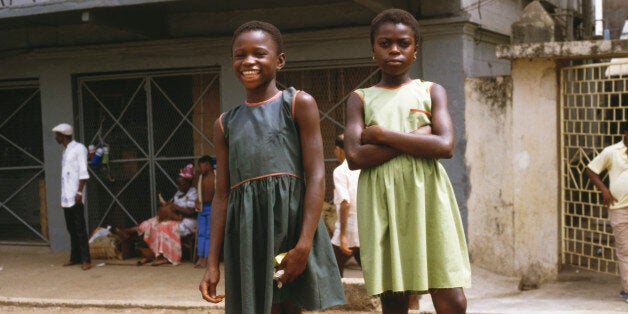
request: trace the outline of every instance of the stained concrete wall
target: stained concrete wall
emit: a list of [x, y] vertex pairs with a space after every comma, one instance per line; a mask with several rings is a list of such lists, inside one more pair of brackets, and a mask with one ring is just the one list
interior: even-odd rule
[[466, 81], [467, 103], [466, 111], [468, 147], [466, 157], [470, 172], [471, 193], [469, 199], [469, 247], [473, 262], [506, 275], [523, 277], [538, 274], [542, 280], [551, 280], [557, 276], [559, 257], [559, 238], [560, 230], [558, 134], [557, 98], [558, 88], [556, 61], [545, 59], [517, 59], [512, 62], [512, 84], [509, 78], [470, 79]]
[[467, 150], [465, 156], [469, 170], [469, 178], [471, 189], [468, 201], [469, 215], [468, 225], [469, 247], [471, 258], [474, 263], [503, 274], [512, 274], [515, 268], [515, 246], [514, 191], [515, 183], [512, 179], [514, 172], [512, 160], [512, 127], [513, 123], [512, 92], [512, 80], [510, 76], [469, 78], [465, 80], [466, 109], [465, 114], [467, 133]]

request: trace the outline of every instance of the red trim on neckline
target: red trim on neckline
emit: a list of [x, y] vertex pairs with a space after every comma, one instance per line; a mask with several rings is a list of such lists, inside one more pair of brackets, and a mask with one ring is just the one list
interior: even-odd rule
[[394, 87], [390, 87], [380, 86], [374, 85], [374, 87], [379, 88], [390, 90], [394, 90], [400, 88], [413, 82], [415, 81], [413, 80], [411, 80], [407, 82], [400, 85]]
[[266, 100], [264, 100], [260, 102], [252, 103], [250, 103], [246, 101], [245, 100], [245, 104], [248, 106], [257, 106], [262, 105], [271, 101], [278, 97], [282, 94], [282, 91], [280, 89], [275, 95], [270, 98]]

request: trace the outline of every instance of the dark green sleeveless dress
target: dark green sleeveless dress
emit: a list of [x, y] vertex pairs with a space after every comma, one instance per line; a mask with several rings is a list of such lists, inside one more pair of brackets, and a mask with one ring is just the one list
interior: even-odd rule
[[293, 248], [298, 241], [302, 225], [305, 187], [299, 132], [292, 110], [293, 100], [297, 92], [294, 88], [289, 88], [267, 101], [256, 104], [244, 104], [223, 114], [221, 121], [229, 151], [229, 166], [231, 190], [228, 202], [224, 245], [226, 308], [226, 313], [270, 313], [272, 304], [288, 301], [309, 310], [315, 310], [346, 303], [338, 269], [328, 235], [321, 219], [318, 225], [305, 271], [293, 282], [279, 289], [273, 280], [274, 257]]

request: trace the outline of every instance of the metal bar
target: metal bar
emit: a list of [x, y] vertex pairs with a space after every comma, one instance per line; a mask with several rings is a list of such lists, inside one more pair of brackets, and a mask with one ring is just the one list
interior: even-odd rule
[[40, 233], [35, 229], [32, 227], [24, 220], [18, 215], [14, 212], [7, 206], [4, 204], [0, 203], [0, 207], [1, 207], [5, 208], [7, 212], [8, 212], [24, 225], [26, 227], [32, 231], [36, 235], [42, 239], [42, 240], [47, 241], [47, 239]]
[[155, 162], [156, 167], [158, 167], [169, 181], [174, 185], [172, 186], [177, 186], [176, 181], [171, 178], [170, 174], [168, 174], [166, 170], [160, 165], [162, 164], [156, 163]]
[[[122, 187], [121, 188], [116, 195], [111, 197], [113, 198], [98, 224], [98, 226], [101, 226], [104, 221], [104, 220], [109, 213], [112, 208], [113, 208], [113, 204], [115, 203], [113, 199], [117, 199], [130, 185], [148, 165], [148, 163], [145, 163], [134, 175], [126, 184]], [[132, 218], [131, 218], [135, 223], [136, 224], [138, 223]], [[132, 215], [126, 211], [127, 215]]]
[[[144, 86], [146, 93], [147, 127], [149, 131], [147, 135], [148, 139], [148, 143], [149, 159], [148, 161], [150, 165], [149, 170], [149, 176], [150, 184], [149, 188], [151, 195], [157, 195], [156, 177], [155, 168], [156, 163], [155, 159], [155, 151], [154, 126], [153, 120], [154, 118], [152, 113], [153, 109], [152, 94], [152, 83], [153, 79], [149, 77], [144, 80], [145, 82]], [[157, 202], [156, 197], [150, 197], [151, 205], [150, 209], [152, 215], [156, 214]]]
[[43, 169], [43, 165], [39, 166], [24, 166], [6, 167], [0, 167], [0, 171], [9, 170], [26, 170], [39, 169]]
[[[329, 120], [343, 129], [345, 128], [344, 124], [341, 123], [337, 121], [333, 118], [328, 115], [328, 113], [335, 109], [335, 108], [343, 103], [350, 97], [351, 93], [351, 92], [346, 95], [342, 97], [340, 101], [336, 102], [328, 111], [324, 112], [320, 110], [319, 111], [321, 115], [320, 120], [322, 122], [325, 118]], [[380, 71], [379, 68], [373, 72], [365, 79], [359, 83], [356, 87], [357, 88], [358, 88], [364, 84]]]
[[14, 116], [24, 107], [28, 104], [28, 103], [35, 95], [39, 93], [39, 89], [36, 89], [31, 95], [26, 98], [10, 115], [1, 123], [0, 124], [0, 128], [1, 128]]
[[0, 201], [0, 205], [6, 204], [9, 201], [15, 196], [23, 189], [35, 179], [42, 173], [44, 172], [44, 169], [42, 169], [38, 172], [28, 180], [22, 186], [17, 189], [8, 197], [3, 201]]
[[127, 210], [125, 206], [116, 198], [114, 194], [107, 186], [96, 174], [93, 170], [92, 168], [88, 168], [88, 169], [95, 179], [100, 183], [102, 188], [110, 195], [121, 208], [134, 223], [137, 224], [137, 222], [134, 218]]
[[36, 242], [29, 242], [9, 241], [0, 241], [0, 244], [3, 245], [10, 245], [29, 246], [47, 246], [50, 244], [48, 240], [44, 240], [46, 241], [44, 243]]
[[82, 76], [80, 79], [83, 81], [99, 81], [114, 80], [126, 78], [154, 77], [160, 77], [179, 76], [183, 75], [204, 74], [220, 74], [220, 69], [215, 67], [207, 67], [205, 68], [201, 68], [177, 70], [155, 71], [139, 72], [117, 74], [88, 76]]
[[87, 85], [84, 85], [85, 89], [89, 92], [105, 111], [114, 120], [115, 124], [119, 125], [121, 129], [137, 147], [146, 157], [147, 153], [143, 150], [141, 146], [119, 121], [115, 117], [106, 107]]
[[177, 157], [155, 157], [154, 159], [158, 161], [163, 161], [180, 160], [187, 160], [191, 159], [195, 160], [199, 158], [201, 156], [179, 156]]
[[39, 164], [43, 166], [44, 165], [43, 161], [40, 160], [36, 157], [31, 154], [20, 146], [4, 136], [5, 135], [0, 134], [0, 138], [4, 139], [6, 141], [20, 151], [26, 155], [30, 157]]
[[48, 241], [38, 231], [33, 228], [24, 220], [11, 210], [6, 204], [14, 197], [18, 194], [24, 189], [41, 174], [45, 171], [42, 169], [34, 175], [21, 186], [12, 194], [3, 201], [0, 202], [0, 207], [4, 207], [7, 211], [17, 219], [24, 225], [33, 232], [40, 237], [46, 241]]
[[[145, 77], [139, 84], [138, 86], [125, 106], [118, 116], [118, 120], [122, 118], [126, 112], [137, 95], [137, 94], [143, 85], [145, 81]], [[105, 133], [102, 137], [103, 140], [112, 132], [115, 126], [115, 124], [113, 124]], [[99, 134], [97, 132], [89, 143], [93, 143], [96, 138]]]
[[188, 122], [194, 130], [195, 130], [213, 147], [213, 143], [204, 135], [202, 131], [198, 130], [188, 119], [189, 114], [193, 111], [196, 106], [205, 94], [213, 84], [218, 76], [215, 76], [205, 88], [199, 97], [196, 101], [184, 115], [178, 107], [162, 89], [157, 82], [153, 82], [159, 91], [166, 99], [169, 103], [182, 118], [182, 119], [172, 131], [168, 137], [164, 141], [160, 148], [157, 151], [155, 155], [158, 156], [161, 152], [164, 149], [176, 132], [184, 122]]

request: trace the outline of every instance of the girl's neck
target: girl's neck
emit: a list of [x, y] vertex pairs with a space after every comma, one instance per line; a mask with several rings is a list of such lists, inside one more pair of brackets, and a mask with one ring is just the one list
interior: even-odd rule
[[376, 84], [376, 86], [381, 87], [397, 87], [407, 83], [411, 81], [412, 80], [409, 75], [408, 73], [402, 74], [404, 75], [393, 76], [383, 73], [382, 76], [381, 80]]
[[276, 95], [279, 90], [276, 85], [273, 79], [270, 84], [264, 85], [254, 89], [246, 89], [246, 103], [258, 103], [263, 102], [271, 98]]

